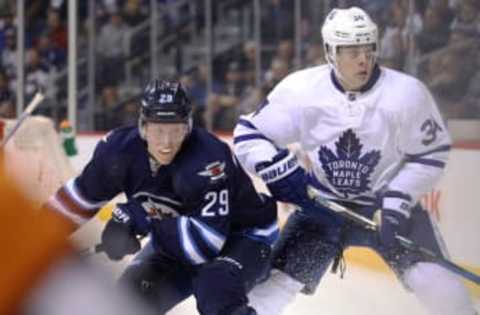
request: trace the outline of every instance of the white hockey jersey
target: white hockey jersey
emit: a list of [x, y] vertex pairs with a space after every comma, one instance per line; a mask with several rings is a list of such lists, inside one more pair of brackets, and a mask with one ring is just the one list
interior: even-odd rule
[[376, 192], [386, 189], [408, 195], [412, 205], [423, 194], [431, 189], [442, 174], [448, 157], [451, 141], [433, 98], [425, 86], [415, 78], [390, 69], [376, 67], [369, 82], [361, 92], [345, 92], [336, 79], [328, 64], [299, 71], [289, 75], [276, 86], [259, 109], [254, 113], [241, 117], [234, 133], [235, 153], [246, 169], [255, 174], [255, 166], [258, 162], [271, 160], [279, 149], [296, 142], [307, 155], [311, 166], [311, 177], [325, 197], [337, 200], [346, 200], [360, 204], [372, 204], [376, 198]]

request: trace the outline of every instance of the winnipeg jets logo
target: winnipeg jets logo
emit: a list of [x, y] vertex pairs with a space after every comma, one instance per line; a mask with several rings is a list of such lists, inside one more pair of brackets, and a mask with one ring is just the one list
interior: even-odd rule
[[163, 196], [157, 195], [147, 192], [141, 192], [136, 193], [133, 197], [138, 200], [150, 218], [156, 218], [160, 219], [165, 218], [170, 218], [179, 216], [179, 212], [182, 205], [179, 201]]
[[199, 172], [198, 175], [206, 177], [209, 177], [211, 181], [216, 181], [225, 177], [226, 177], [225, 170], [225, 162], [215, 161], [215, 162], [208, 164], [205, 168], [205, 170]]
[[155, 201], [150, 198], [147, 199], [147, 200], [141, 203], [142, 206], [148, 214], [149, 217], [158, 219], [167, 218], [177, 217], [179, 214], [177, 211], [168, 205], [161, 203]]
[[359, 194], [370, 189], [370, 177], [381, 157], [380, 150], [373, 150], [362, 155], [362, 145], [358, 138], [352, 130], [348, 128], [342, 135], [336, 143], [335, 141], [336, 154], [326, 146], [321, 146], [318, 153], [320, 162], [329, 182], [335, 187], [337, 191], [344, 194], [348, 199], [348, 194]]

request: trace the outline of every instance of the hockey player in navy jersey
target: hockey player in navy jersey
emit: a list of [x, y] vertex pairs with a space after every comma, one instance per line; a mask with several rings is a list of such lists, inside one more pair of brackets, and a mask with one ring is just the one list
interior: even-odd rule
[[[335, 9], [329, 13], [322, 28], [322, 32], [328, 64], [302, 70], [289, 75], [278, 84], [255, 113], [241, 117], [234, 133], [235, 153], [246, 169], [262, 178], [272, 194], [277, 200], [297, 205], [299, 209], [290, 216], [274, 251], [273, 269], [268, 280], [253, 289], [250, 298], [259, 315], [279, 315], [300, 291], [311, 295], [331, 263], [334, 270], [342, 262], [342, 253], [348, 246], [367, 246], [376, 251], [393, 270], [406, 287], [414, 293], [430, 314], [471, 315], [475, 312], [466, 289], [454, 274], [414, 252], [406, 250], [398, 244], [395, 235], [405, 236], [441, 255], [446, 254], [427, 211], [423, 210], [418, 203], [419, 196], [431, 190], [442, 174], [450, 148], [450, 139], [431, 94], [423, 84], [411, 76], [379, 66], [376, 62], [378, 37], [376, 25], [362, 9], [353, 7], [348, 9]], [[319, 207], [307, 195], [307, 185], [314, 187], [322, 197], [348, 206], [364, 216], [378, 219], [379, 233], [358, 226], [328, 209]], [[303, 167], [287, 146], [296, 142], [307, 161]]]
[[178, 82], [153, 80], [146, 88], [142, 99], [139, 126], [119, 128], [112, 131], [97, 145], [93, 157], [79, 176], [71, 180], [49, 200], [48, 206], [61, 213], [75, 225], [81, 225], [93, 216], [101, 206], [121, 192], [125, 193], [128, 202], [117, 205], [101, 236], [103, 251], [112, 259], [117, 260], [140, 249], [139, 235], [150, 235], [150, 241], [133, 260], [120, 279], [153, 306], [157, 314], [163, 314], [191, 295], [195, 296], [200, 315], [252, 315], [256, 312], [247, 305], [246, 293], [268, 269], [271, 244], [279, 234], [276, 219], [276, 203], [270, 197], [257, 194], [250, 179], [225, 143], [206, 131], [192, 127], [191, 105], [182, 86]]

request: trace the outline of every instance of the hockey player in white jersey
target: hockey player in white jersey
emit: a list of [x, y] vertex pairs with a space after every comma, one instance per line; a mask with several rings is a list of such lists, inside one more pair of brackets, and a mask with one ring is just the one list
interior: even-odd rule
[[[433, 98], [425, 86], [415, 78], [399, 72], [378, 66], [376, 62], [378, 37], [376, 25], [362, 9], [354, 7], [347, 9], [334, 9], [327, 15], [322, 31], [328, 64], [295, 72], [279, 83], [256, 112], [240, 118], [234, 132], [235, 153], [245, 167], [263, 179], [272, 194], [277, 200], [297, 205], [298, 209], [290, 216], [275, 250], [273, 268], [268, 280], [254, 289], [250, 297], [259, 315], [279, 315], [299, 292], [312, 294], [330, 264], [335, 270], [341, 262], [344, 249], [349, 246], [368, 246], [377, 252], [393, 270], [408, 290], [414, 293], [430, 314], [467, 315], [475, 314], [468, 292], [459, 279], [449, 271], [414, 252], [406, 250], [398, 244], [395, 235], [405, 236], [441, 256], [446, 254], [429, 214], [417, 202], [422, 195], [432, 189], [442, 174], [448, 158], [450, 139]], [[360, 227], [317, 205], [307, 196], [306, 185], [312, 185], [326, 198], [348, 206], [362, 215], [376, 219], [379, 225], [378, 233]], [[299, 164], [297, 158], [286, 146], [296, 142], [308, 158], [305, 166]]]

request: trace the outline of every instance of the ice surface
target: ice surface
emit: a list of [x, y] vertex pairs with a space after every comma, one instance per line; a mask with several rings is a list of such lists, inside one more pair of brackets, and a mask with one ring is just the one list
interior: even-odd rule
[[[379, 272], [348, 261], [347, 254], [347, 270], [342, 280], [338, 274], [326, 273], [315, 295], [311, 296], [300, 295], [283, 315], [354, 315], [373, 315], [377, 314], [400, 315], [428, 315], [413, 295], [405, 290], [392, 273]], [[94, 221], [87, 224], [75, 237], [83, 246], [97, 242], [102, 224]], [[92, 261], [99, 264], [106, 270], [111, 271], [113, 275], [118, 275], [130, 260], [126, 258], [118, 263], [110, 262], [103, 253], [92, 257]], [[168, 315], [189, 315], [198, 314], [195, 308], [195, 301], [190, 298], [172, 310]], [[480, 311], [480, 299], [476, 298], [475, 302], [476, 308]]]

